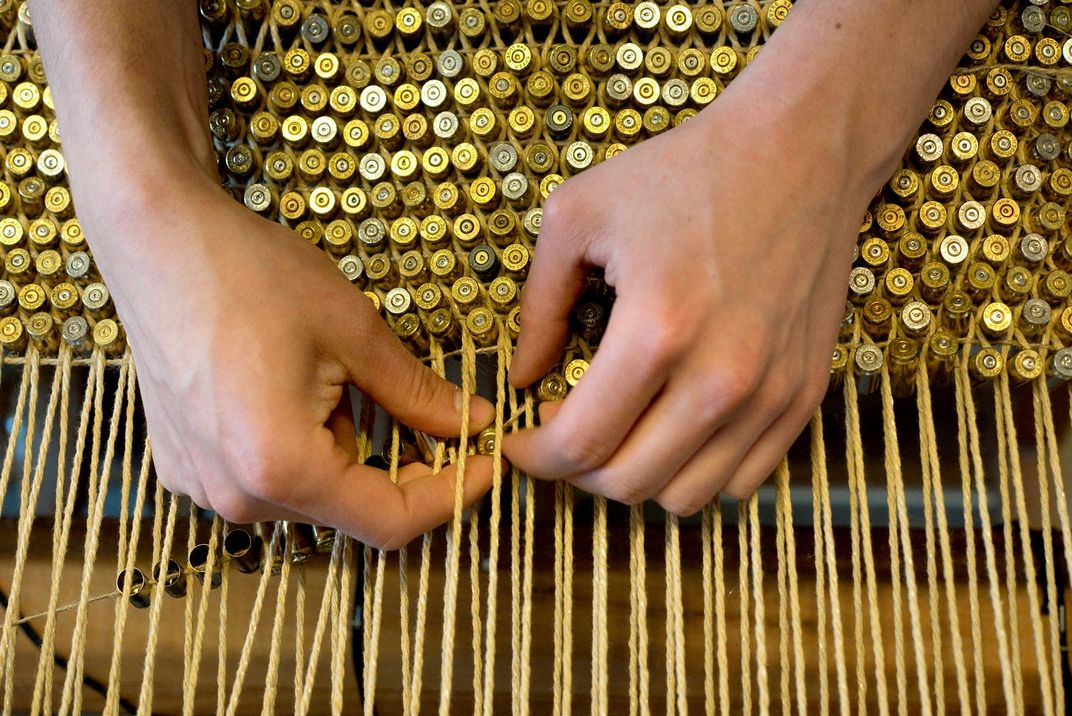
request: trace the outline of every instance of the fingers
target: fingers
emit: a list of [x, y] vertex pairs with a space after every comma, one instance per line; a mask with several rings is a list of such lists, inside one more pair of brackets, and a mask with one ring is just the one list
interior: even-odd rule
[[694, 514], [722, 490], [736, 471], [738, 465], [767, 427], [778, 418], [785, 409], [789, 397], [776, 390], [768, 390], [756, 395], [742, 407], [725, 426], [711, 437], [667, 484], [655, 499], [667, 511], [683, 516]]
[[[407, 543], [415, 537], [447, 521], [454, 513], [458, 464], [452, 464], [435, 474], [425, 465], [415, 463], [398, 469], [398, 484], [391, 482], [386, 472], [361, 465], [349, 464], [341, 473], [333, 474], [329, 471], [311, 476], [309, 489], [302, 499], [314, 521], [332, 525], [363, 542], [382, 549], [395, 549]], [[486, 456], [468, 456], [465, 461], [461, 499], [463, 507], [469, 507], [491, 487], [494, 460]]]
[[660, 351], [636, 341], [636, 326], [644, 324], [642, 315], [622, 297], [614, 308], [603, 343], [584, 378], [570, 394], [553, 420], [538, 428], [512, 433], [504, 440], [504, 453], [511, 462], [534, 476], [547, 479], [564, 478], [598, 468], [615, 452], [638, 418], [664, 384], [668, 369]]
[[718, 428], [726, 416], [718, 415], [713, 423], [700, 418], [702, 406], [698, 404], [695, 387], [686, 379], [672, 380], [637, 423], [614, 455], [603, 466], [568, 479], [585, 491], [597, 493], [627, 504], [637, 504], [657, 494]]
[[[355, 295], [350, 287], [345, 287], [351, 294], [346, 310], [349, 330], [338, 330], [337, 326], [331, 326], [325, 339], [337, 359], [341, 361], [351, 381], [360, 389], [372, 397], [393, 416], [410, 427], [438, 436], [454, 436], [460, 433], [462, 421], [463, 394], [457, 386], [439, 377], [410, 353], [376, 314], [363, 296]], [[478, 396], [469, 396], [468, 434], [476, 434], [494, 419], [494, 409], [490, 402]]]
[[[584, 244], [577, 235], [563, 224], [570, 218], [559, 219], [559, 202], [551, 200], [545, 207], [540, 235], [536, 248], [532, 267], [526, 280], [521, 301], [521, 327], [511, 364], [509, 380], [516, 387], [526, 386], [544, 375], [556, 362], [568, 337], [570, 314], [585, 285], [586, 267], [584, 260]], [[558, 198], [560, 188], [552, 197]]]

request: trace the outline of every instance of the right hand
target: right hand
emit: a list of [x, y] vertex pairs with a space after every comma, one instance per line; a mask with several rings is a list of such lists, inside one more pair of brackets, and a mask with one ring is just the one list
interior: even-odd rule
[[[393, 549], [450, 518], [454, 510], [455, 465], [436, 473], [420, 463], [400, 468], [396, 485], [385, 472], [357, 463], [354, 425], [345, 386], [352, 383], [407, 426], [438, 436], [460, 435], [462, 392], [421, 364], [397, 340], [369, 302], [322, 253], [285, 228], [258, 216], [231, 199], [207, 175], [192, 181], [168, 180], [167, 188], [137, 188], [126, 196], [142, 196], [129, 210], [99, 217], [101, 203], [88, 211], [87, 235], [108, 230], [124, 249], [101, 257], [101, 266], [125, 326], [138, 371], [157, 473], [162, 485], [233, 522], [285, 519], [332, 526], [374, 547]], [[486, 456], [467, 456], [464, 464], [463, 503], [470, 505], [491, 486], [493, 461]], [[495, 413], [489, 402], [474, 395], [470, 400], [470, 435], [490, 423]]]

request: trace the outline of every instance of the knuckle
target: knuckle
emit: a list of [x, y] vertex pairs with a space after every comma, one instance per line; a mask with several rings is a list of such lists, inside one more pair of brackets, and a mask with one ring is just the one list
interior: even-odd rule
[[246, 453], [246, 460], [235, 472], [235, 482], [243, 495], [250, 499], [274, 505], [284, 505], [290, 503], [293, 487], [293, 472], [286, 467], [288, 463], [278, 445], [262, 443], [253, 445]]
[[695, 408], [698, 419], [708, 425], [720, 422], [726, 415], [733, 412], [755, 393], [760, 383], [760, 373], [757, 367], [741, 360], [734, 360], [711, 371], [699, 381], [698, 389], [694, 392]]
[[627, 505], [639, 505], [646, 501], [651, 495], [649, 488], [634, 482], [628, 482], [618, 481], [608, 487], [606, 496], [612, 500]]
[[610, 455], [610, 449], [607, 443], [598, 437], [586, 432], [577, 432], [570, 436], [560, 447], [561, 455], [565, 462], [575, 470], [579, 472], [593, 470], [601, 466]]
[[237, 493], [227, 492], [211, 495], [212, 509], [225, 520], [230, 523], [239, 524], [249, 523], [257, 521], [261, 516], [255, 506], [248, 497]]
[[732, 479], [722, 488], [722, 493], [739, 501], [745, 500], [751, 497], [755, 492], [762, 480], [738, 475]]
[[549, 236], [556, 236], [566, 225], [566, 215], [568, 211], [568, 190], [561, 186], [547, 196], [542, 210], [540, 231], [541, 237], [545, 232]]

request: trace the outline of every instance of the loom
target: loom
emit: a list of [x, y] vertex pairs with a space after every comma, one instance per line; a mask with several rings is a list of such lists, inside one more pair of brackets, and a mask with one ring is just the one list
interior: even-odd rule
[[[717, 499], [695, 518], [680, 519], [647, 505], [628, 507], [506, 471], [478, 506], [395, 553], [378, 552], [322, 527], [292, 524], [230, 525], [158, 485], [138, 399], [137, 371], [71, 205], [52, 102], [24, 3], [0, 0], [0, 136], [5, 166], [0, 188], [0, 415], [4, 416], [0, 484], [0, 673], [3, 713], [553, 713], [1067, 713], [1070, 677], [1066, 612], [1072, 536], [1065, 482], [1072, 350], [1069, 99], [1072, 94], [1072, 5], [1058, 0], [1004, 3], [979, 31], [892, 178], [863, 219], [827, 400], [766, 486], [748, 500]], [[612, 301], [595, 276], [560, 367], [532, 390], [514, 392], [505, 383], [517, 321], [516, 298], [538, 237], [541, 202], [563, 179], [685, 120], [717, 97], [791, 11], [789, 0], [684, 4], [487, 0], [453, 3], [200, 0], [211, 122], [224, 185], [247, 205], [323, 248], [414, 351], [439, 371], [496, 399], [498, 419], [480, 438], [427, 444], [365, 403], [360, 410], [359, 453], [393, 470], [413, 452], [435, 462], [476, 450], [497, 455], [502, 434], [533, 424], [540, 401], [561, 398], [584, 376]]]

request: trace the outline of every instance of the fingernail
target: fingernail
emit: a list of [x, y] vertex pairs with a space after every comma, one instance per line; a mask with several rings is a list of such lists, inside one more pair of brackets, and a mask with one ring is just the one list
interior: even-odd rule
[[[470, 398], [469, 415], [471, 425], [478, 425], [482, 426], [491, 422], [494, 418], [494, 406], [488, 401], [479, 395], [473, 394], [469, 396]], [[456, 388], [455, 393], [455, 405], [458, 415], [462, 415], [464, 405], [465, 395], [464, 391], [460, 388]]]

